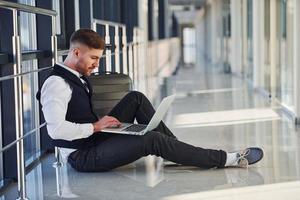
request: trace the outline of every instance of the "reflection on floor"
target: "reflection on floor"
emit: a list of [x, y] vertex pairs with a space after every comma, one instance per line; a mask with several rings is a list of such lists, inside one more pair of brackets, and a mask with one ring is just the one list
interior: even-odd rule
[[299, 193], [300, 181], [295, 181], [297, 182], [281, 183], [266, 185], [251, 187], [247, 187], [235, 189], [220, 190], [216, 192], [214, 191], [202, 192], [186, 194], [179, 195], [162, 198], [162, 200], [183, 200], [181, 199], [190, 200], [229, 200], [233, 199], [254, 200], [263, 200], [270, 199], [274, 200], [291, 199], [299, 199]]
[[199, 113], [179, 114], [174, 118], [171, 124], [172, 128], [184, 128], [206, 126], [214, 126], [240, 124], [255, 122], [268, 121], [279, 120], [280, 116], [275, 112], [271, 109], [267, 108], [264, 109], [263, 108], [259, 109], [247, 109], [239, 110], [221, 111], [203, 112]]
[[[171, 108], [165, 121], [169, 124], [177, 137], [184, 142], [207, 148], [223, 149], [229, 151], [236, 150], [249, 146], [259, 146], [264, 148], [265, 158], [259, 163], [246, 169], [236, 169], [232, 168], [207, 170], [182, 166], [167, 162], [160, 158], [150, 156], [127, 166], [105, 173], [81, 173], [74, 171], [68, 164], [58, 168], [53, 168], [54, 157], [50, 156], [43, 160], [40, 165], [27, 175], [27, 191], [29, 199], [59, 199], [64, 198], [87, 199], [160, 199], [164, 200], [191, 199], [253, 199], [270, 199], [270, 195], [274, 194], [277, 199], [282, 199], [283, 195], [289, 199], [294, 199], [300, 196], [295, 188], [299, 188], [300, 170], [300, 149], [298, 128], [278, 110], [278, 105], [271, 105], [268, 99], [250, 91], [243, 81], [230, 75], [223, 74], [205, 69], [185, 68], [179, 70], [178, 76], [169, 78], [165, 87], [168, 94], [176, 92], [177, 97]], [[17, 188], [13, 187], [1, 199], [17, 199]]]

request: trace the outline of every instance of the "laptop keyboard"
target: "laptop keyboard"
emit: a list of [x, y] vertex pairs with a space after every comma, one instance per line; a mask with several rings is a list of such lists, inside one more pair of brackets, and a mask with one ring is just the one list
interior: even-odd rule
[[123, 131], [134, 132], [139, 132], [145, 129], [147, 127], [144, 125], [140, 125], [134, 124], [130, 126], [123, 130]]

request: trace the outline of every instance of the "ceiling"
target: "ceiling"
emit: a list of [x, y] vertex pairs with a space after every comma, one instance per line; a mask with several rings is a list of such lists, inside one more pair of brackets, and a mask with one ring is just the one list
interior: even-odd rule
[[197, 24], [203, 15], [203, 8], [207, 2], [206, 0], [168, 0], [169, 5], [173, 11], [177, 19], [179, 24], [184, 25], [192, 25]]

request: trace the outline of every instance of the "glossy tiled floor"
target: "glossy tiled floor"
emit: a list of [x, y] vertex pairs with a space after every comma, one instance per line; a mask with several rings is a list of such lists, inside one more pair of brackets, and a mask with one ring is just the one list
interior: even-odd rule
[[[240, 149], [249, 146], [261, 146], [265, 152], [265, 157], [261, 162], [246, 169], [236, 169], [232, 168], [203, 170], [192, 167], [177, 166], [166, 162], [159, 158], [149, 157], [140, 160], [135, 163], [110, 172], [102, 173], [78, 173], [66, 165], [57, 169], [53, 168], [54, 156], [49, 156], [27, 176], [27, 191], [29, 199], [58, 199], [65, 198], [88, 199], [160, 199], [164, 200], [187, 199], [269, 199], [283, 199], [280, 197], [290, 197], [287, 199], [297, 199], [299, 186], [300, 172], [300, 144], [299, 131], [289, 119], [282, 114], [276, 105], [271, 105], [268, 99], [248, 90], [247, 85], [240, 79], [215, 71], [215, 72], [200, 68], [182, 68], [176, 76], [168, 79], [166, 88], [168, 93], [177, 92], [177, 97], [165, 120], [180, 140], [202, 147], [222, 149], [229, 151]], [[11, 188], [2, 199], [13, 199], [17, 197], [15, 188]]]

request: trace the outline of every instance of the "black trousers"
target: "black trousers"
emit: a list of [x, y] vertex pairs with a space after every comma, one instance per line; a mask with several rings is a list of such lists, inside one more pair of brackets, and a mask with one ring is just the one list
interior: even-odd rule
[[[126, 135], [106, 133], [99, 133], [99, 143], [91, 148], [82, 150], [77, 150], [69, 155], [68, 161], [72, 167], [79, 171], [86, 172], [107, 171], [123, 165], [128, 164], [142, 157], [149, 155], [155, 155], [176, 163], [189, 166], [195, 166], [203, 168], [224, 167], [226, 160], [226, 153], [221, 150], [204, 149], [202, 148], [193, 146], [177, 140], [173, 134], [162, 121], [156, 129], [142, 136]], [[140, 124], [148, 124], [155, 111], [153, 107], [149, 101], [142, 93], [133, 91], [127, 94], [111, 111], [109, 115], [114, 117], [123, 122], [133, 123], [135, 118]]]

